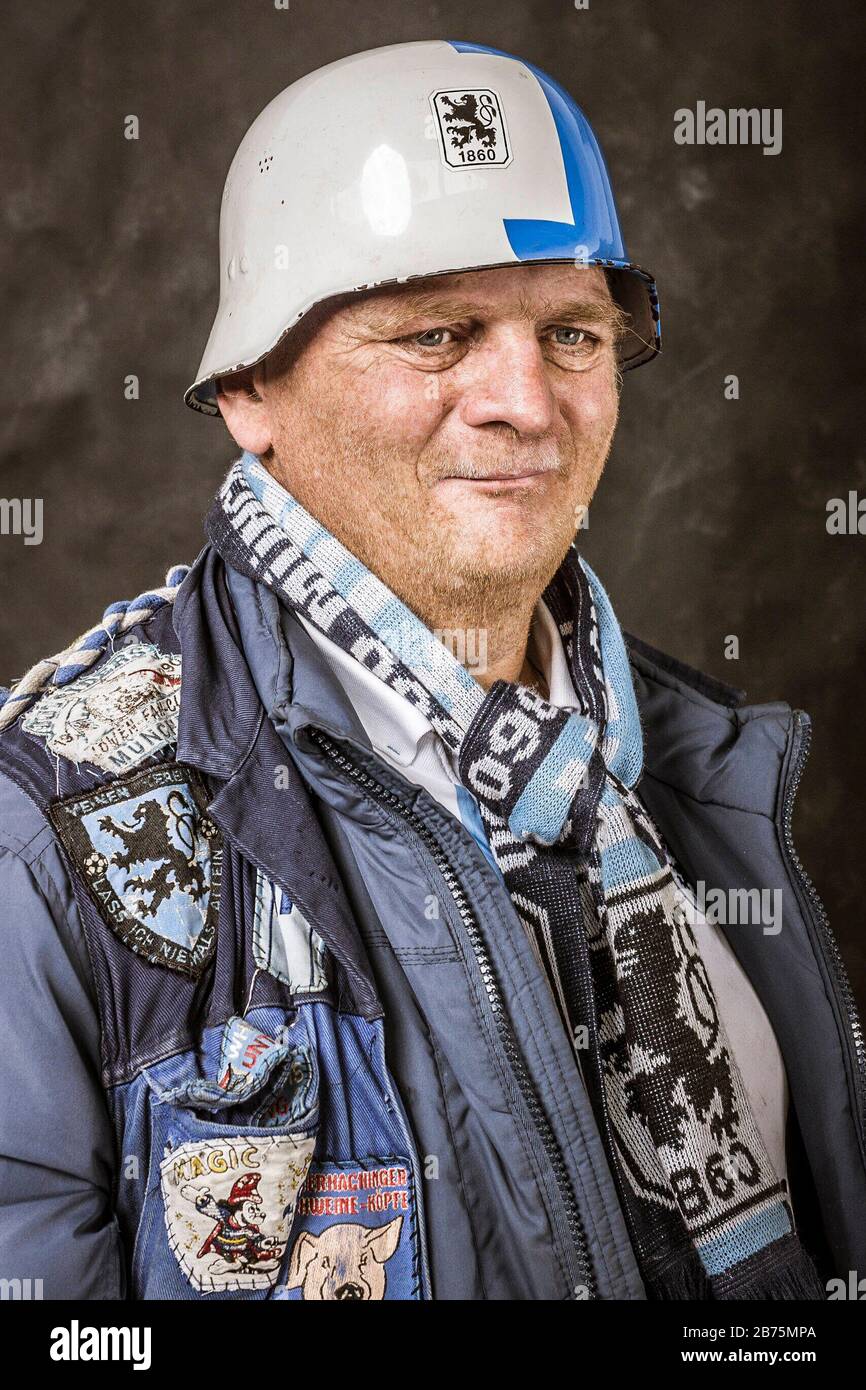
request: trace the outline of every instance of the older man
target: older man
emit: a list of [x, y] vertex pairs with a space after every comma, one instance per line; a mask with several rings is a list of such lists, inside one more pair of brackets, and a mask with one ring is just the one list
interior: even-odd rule
[[[308, 76], [277, 97], [250, 128], [229, 171], [221, 220], [221, 304], [189, 404], [222, 417], [240, 450], [207, 520], [208, 544], [192, 568], [131, 604], [112, 605], [96, 629], [20, 681], [3, 706], [0, 878], [7, 920], [4, 978], [22, 1045], [4, 1048], [2, 1275], [44, 1278], [56, 1297], [365, 1299], [822, 1299], [826, 1280], [866, 1261], [863, 1038], [837, 948], [790, 840], [791, 805], [806, 753], [809, 717], [782, 704], [746, 706], [743, 694], [621, 634], [609, 597], [573, 543], [605, 465], [617, 419], [622, 372], [658, 351], [656, 287], [626, 256], [603, 161], [587, 121], [560, 87], [528, 63], [475, 45], [432, 41], [361, 53]], [[707, 885], [731, 911], [703, 913]], [[770, 915], [738, 909], [782, 901]]]

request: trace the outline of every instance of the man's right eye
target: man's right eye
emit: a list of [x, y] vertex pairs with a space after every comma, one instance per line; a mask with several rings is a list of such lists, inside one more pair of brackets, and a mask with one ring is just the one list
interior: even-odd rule
[[420, 333], [412, 335], [402, 341], [410, 345], [416, 345], [422, 347], [437, 347], [446, 345], [443, 340], [443, 336], [453, 331], [443, 327], [436, 327], [425, 330]]

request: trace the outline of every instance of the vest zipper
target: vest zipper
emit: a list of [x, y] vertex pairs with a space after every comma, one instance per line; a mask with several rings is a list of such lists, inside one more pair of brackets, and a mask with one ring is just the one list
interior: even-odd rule
[[480, 926], [456, 873], [438, 840], [417, 814], [405, 806], [396, 795], [345, 756], [322, 731], [308, 726], [306, 735], [336, 766], [375, 800], [397, 813], [421, 839], [445, 882], [459, 915], [477, 963], [499, 1038], [528, 1111], [552, 1168], [570, 1233], [578, 1259], [578, 1283], [586, 1289], [588, 1298], [597, 1300], [598, 1294], [586, 1233], [563, 1156], [533, 1085], [510, 1024], [502, 995]]
[[805, 870], [794, 845], [792, 830], [792, 819], [795, 798], [811, 745], [811, 719], [805, 711], [794, 710], [793, 770], [789, 772], [783, 798], [783, 835], [785, 851], [796, 881], [805, 896], [825, 950], [835, 991], [848, 1024], [847, 1034], [854, 1065], [855, 1091], [854, 1114], [862, 1148], [866, 1142], [866, 1044], [855, 998], [836, 938], [830, 927], [828, 915], [815, 887]]

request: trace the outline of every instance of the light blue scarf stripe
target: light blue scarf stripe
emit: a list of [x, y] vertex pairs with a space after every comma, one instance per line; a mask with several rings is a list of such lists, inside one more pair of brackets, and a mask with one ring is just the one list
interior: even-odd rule
[[573, 802], [575, 782], [585, 776], [596, 742], [596, 729], [591, 721], [575, 713], [569, 719], [558, 738], [520, 795], [509, 818], [509, 827], [518, 840], [530, 835], [542, 844], [551, 845], [558, 841]]
[[731, 1229], [705, 1242], [697, 1241], [697, 1248], [707, 1271], [711, 1276], [723, 1273], [728, 1268], [791, 1232], [792, 1226], [786, 1210], [781, 1201], [776, 1201], [770, 1207], [750, 1215]]
[[633, 887], [648, 879], [656, 878], [664, 866], [646, 844], [635, 836], [631, 836], [622, 842], [602, 849], [600, 856], [602, 883], [606, 894]]

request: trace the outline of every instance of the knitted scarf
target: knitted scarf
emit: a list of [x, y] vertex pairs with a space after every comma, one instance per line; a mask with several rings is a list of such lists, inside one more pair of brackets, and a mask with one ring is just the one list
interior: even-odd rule
[[209, 536], [227, 563], [265, 585], [382, 680], [420, 708], [456, 759], [460, 780], [477, 802], [495, 862], [548, 976], [579, 1057], [648, 1295], [655, 1298], [765, 1299], [826, 1298], [816, 1271], [795, 1233], [784, 1182], [780, 1182], [757, 1129], [696, 940], [681, 908], [666, 848], [634, 790], [643, 769], [642, 735], [625, 645], [607, 594], [573, 546], [544, 595], [561, 635], [580, 710], [561, 710], [518, 684], [498, 680], [486, 691], [408, 607], [275, 481], [256, 457], [246, 452], [231, 469], [206, 522]]

